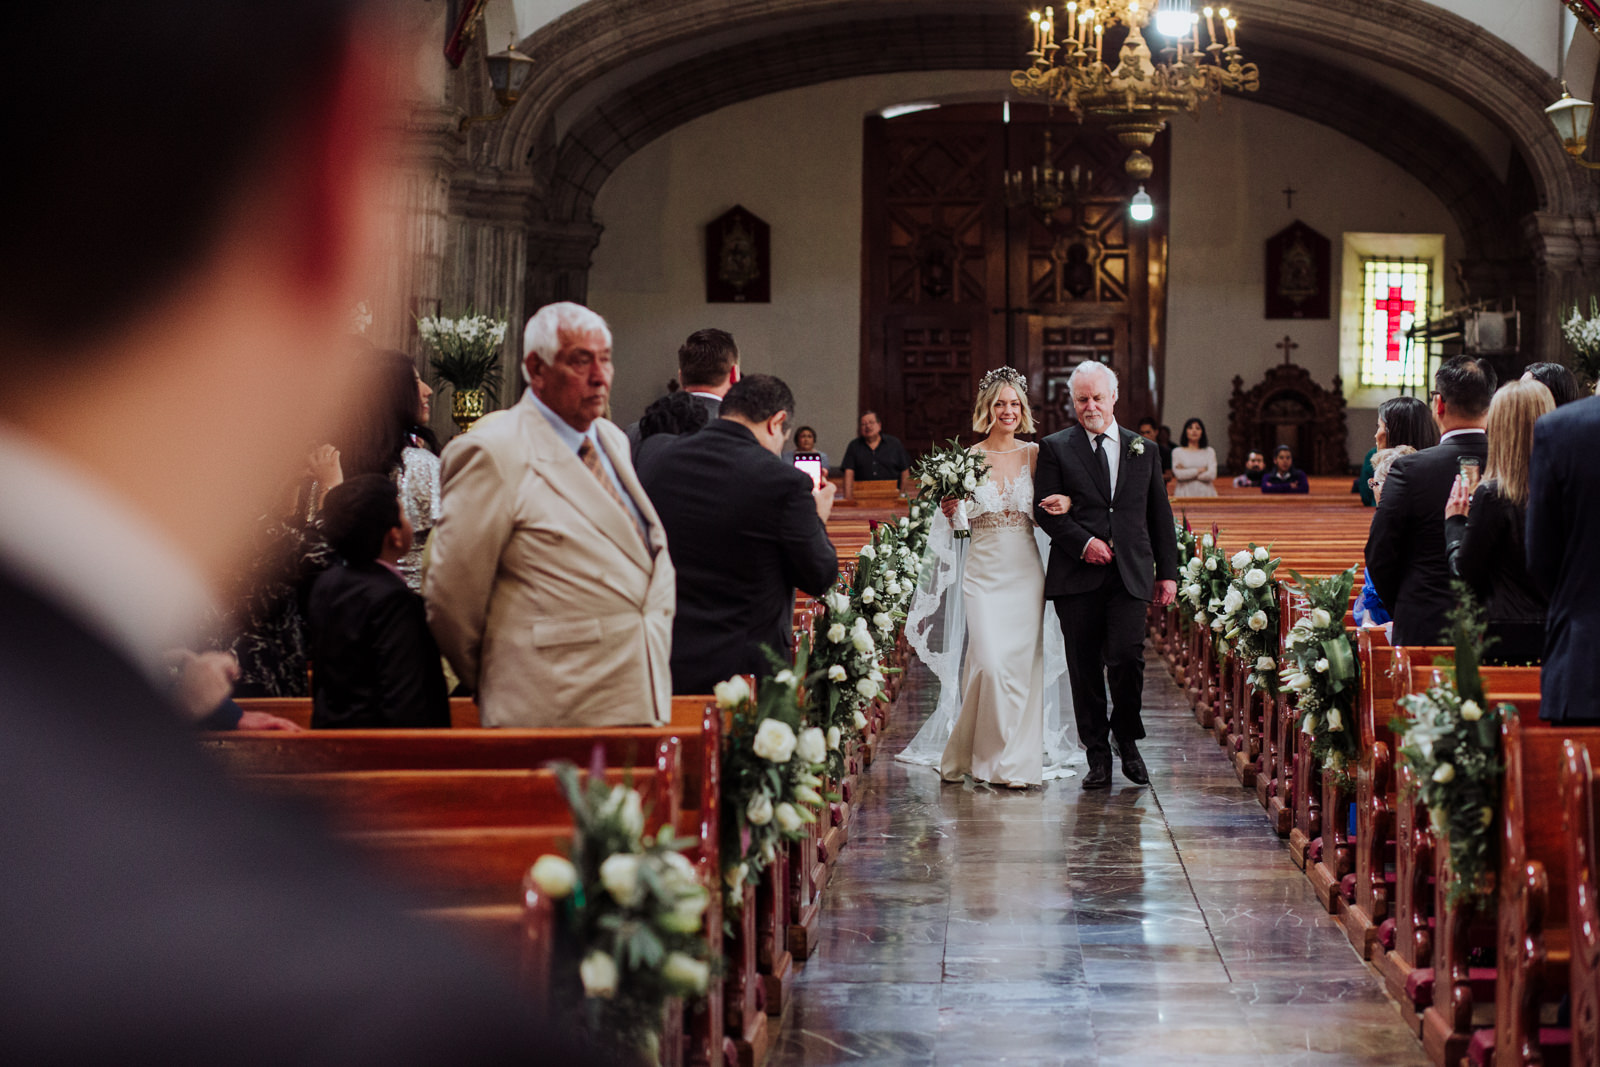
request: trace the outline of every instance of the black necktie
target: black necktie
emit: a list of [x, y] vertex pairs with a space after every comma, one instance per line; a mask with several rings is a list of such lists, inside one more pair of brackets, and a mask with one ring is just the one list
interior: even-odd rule
[[1108, 435], [1102, 433], [1095, 436], [1095, 449], [1099, 462], [1100, 469], [1104, 479], [1104, 483], [1109, 493], [1111, 487], [1111, 480], [1109, 458], [1105, 443]]

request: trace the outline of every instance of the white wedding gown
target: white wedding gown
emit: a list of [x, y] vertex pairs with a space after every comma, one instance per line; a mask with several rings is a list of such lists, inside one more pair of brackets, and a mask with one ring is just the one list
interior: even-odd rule
[[1032, 521], [1034, 445], [1024, 445], [1005, 453], [986, 453], [991, 477], [959, 508], [955, 525], [970, 527], [971, 539], [955, 539], [951, 523], [937, 513], [930, 538], [931, 558], [907, 617], [908, 641], [940, 681], [939, 706], [898, 760], [937, 767], [945, 779], [960, 780], [965, 774], [989, 783], [1022, 786], [1074, 775], [1072, 766], [1084, 761], [1076, 737], [1061, 631], [1044, 600], [1044, 557], [1048, 544]]

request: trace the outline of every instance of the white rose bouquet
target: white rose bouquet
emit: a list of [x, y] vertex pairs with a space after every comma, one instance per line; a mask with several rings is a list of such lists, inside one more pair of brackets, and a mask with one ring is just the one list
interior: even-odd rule
[[[1488, 875], [1494, 864], [1495, 818], [1499, 810], [1504, 769], [1500, 755], [1501, 724], [1508, 705], [1488, 708], [1478, 666], [1483, 645], [1484, 621], [1468, 594], [1451, 617], [1455, 648], [1454, 669], [1441, 671], [1441, 681], [1424, 692], [1403, 698], [1392, 726], [1398, 738], [1398, 757], [1411, 768], [1418, 796], [1427, 807], [1433, 827], [1448, 839], [1450, 873], [1449, 899], [1453, 904], [1488, 890]], [[1467, 591], [1457, 584], [1458, 598]]]
[[570, 859], [548, 854], [537, 858], [525, 880], [527, 888], [552, 901], [557, 915], [554, 973], [570, 975], [568, 982], [556, 984], [555, 996], [581, 999], [584, 1009], [572, 1011], [595, 1035], [649, 1053], [658, 1046], [663, 1007], [668, 997], [696, 998], [704, 994], [713, 975], [704, 928], [715, 915], [706, 883], [712, 872], [701, 872], [681, 851], [697, 842], [675, 838], [672, 827], [664, 825], [654, 837], [642, 834], [646, 816], [638, 793], [627, 785], [606, 786], [603, 764], [595, 764], [583, 784], [571, 763], [553, 767], [571, 808], [576, 831]]
[[800, 649], [793, 670], [773, 650], [766, 650], [773, 669], [757, 683], [754, 694], [741, 676], [716, 686], [719, 707], [724, 711], [724, 743], [721, 772], [722, 791], [720, 837], [727, 911], [742, 907], [744, 885], [756, 883], [785, 839], [796, 840], [804, 836], [804, 825], [817, 821], [825, 800], [820, 790], [828, 753], [825, 729], [805, 722], [799, 698], [800, 680], [807, 670], [806, 649]]
[[[971, 451], [952, 438], [945, 447], [932, 449], [914, 462], [909, 473], [918, 487], [919, 497], [935, 504], [947, 499], [967, 499], [989, 478], [990, 466], [980, 453]], [[969, 530], [957, 529], [953, 533], [957, 539], [971, 536]]]
[[1291, 628], [1280, 655], [1280, 683], [1290, 692], [1304, 732], [1312, 738], [1312, 753], [1318, 767], [1343, 779], [1348, 776], [1358, 749], [1356, 705], [1360, 687], [1360, 666], [1353, 637], [1345, 630], [1344, 619], [1356, 573], [1355, 566], [1343, 573], [1323, 580], [1309, 579], [1291, 570], [1294, 592], [1306, 600], [1306, 609]]
[[[1256, 668], [1259, 663], [1272, 661], [1277, 652], [1277, 636], [1279, 623], [1278, 584], [1273, 576], [1281, 560], [1272, 558], [1268, 548], [1251, 543], [1248, 549], [1237, 551], [1227, 562], [1231, 577], [1214, 620], [1214, 627], [1220, 634], [1214, 644], [1220, 659], [1233, 651], [1249, 669], [1248, 684], [1274, 698], [1280, 686], [1277, 670]], [[1220, 564], [1213, 573], [1223, 570]], [[1220, 557], [1221, 549], [1213, 549]]]

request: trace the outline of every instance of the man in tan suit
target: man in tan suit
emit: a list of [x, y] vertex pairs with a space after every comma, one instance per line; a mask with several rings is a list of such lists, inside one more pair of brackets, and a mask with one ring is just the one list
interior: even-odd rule
[[430, 537], [431, 561], [424, 587], [430, 624], [441, 648], [462, 680], [475, 690], [484, 726], [606, 726], [666, 722], [670, 716], [670, 647], [675, 605], [675, 574], [657, 514], [635, 476], [625, 433], [603, 417], [613, 376], [610, 331], [601, 316], [575, 303], [556, 303], [540, 309], [526, 324], [523, 368], [529, 387], [515, 409], [451, 441], [442, 460], [442, 514]]

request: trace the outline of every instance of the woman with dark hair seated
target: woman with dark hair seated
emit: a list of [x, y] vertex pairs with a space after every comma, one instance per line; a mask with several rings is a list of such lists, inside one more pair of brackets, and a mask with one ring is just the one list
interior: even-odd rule
[[781, 458], [787, 463], [792, 463], [795, 452], [814, 452], [820, 455], [822, 467], [826, 470], [830, 465], [828, 455], [817, 448], [817, 436], [815, 430], [809, 426], [801, 426], [795, 430], [792, 441], [792, 445], [784, 449], [781, 454]]
[[1192, 416], [1184, 423], [1180, 436], [1181, 443], [1171, 453], [1171, 469], [1177, 484], [1173, 496], [1178, 498], [1197, 497], [1213, 497], [1217, 495], [1214, 484], [1218, 468], [1215, 450], [1210, 446], [1203, 420]]
[[1294, 467], [1292, 451], [1288, 445], [1280, 444], [1273, 453], [1273, 469], [1264, 474], [1261, 481], [1262, 492], [1266, 494], [1309, 494], [1309, 481], [1307, 475], [1301, 470]]
[[433, 391], [421, 377], [411, 356], [395, 350], [373, 350], [358, 357], [373, 360], [370, 401], [354, 410], [338, 445], [346, 477], [377, 473], [389, 478], [398, 487], [401, 502], [414, 531], [414, 545], [398, 565], [410, 589], [420, 593], [422, 560], [425, 543], [440, 514], [440, 467], [437, 438], [428, 427]]
[[428, 627], [423, 599], [408, 587], [397, 566], [412, 546], [411, 530], [392, 481], [383, 475], [369, 474], [350, 479], [329, 493], [324, 504], [323, 522], [328, 544], [340, 557], [315, 580], [307, 607], [313, 677], [313, 728], [449, 727], [450, 713], [440, 653]]

